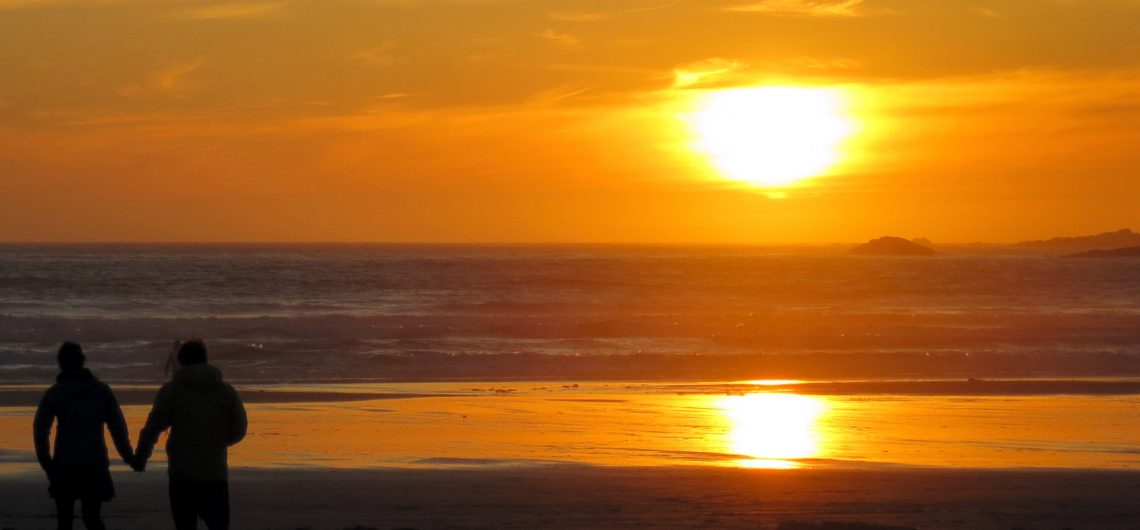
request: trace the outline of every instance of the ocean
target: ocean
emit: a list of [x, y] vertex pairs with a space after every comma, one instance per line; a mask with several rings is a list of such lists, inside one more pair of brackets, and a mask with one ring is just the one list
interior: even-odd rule
[[1035, 251], [963, 246], [932, 257], [848, 257], [844, 247], [797, 248], [668, 246], [296, 244], [138, 245], [0, 245], [0, 382], [14, 384], [48, 382], [55, 372], [54, 351], [64, 339], [82, 343], [97, 374], [112, 382], [160, 383], [173, 340], [201, 337], [230, 380], [256, 383], [481, 380], [665, 380], [987, 378], [1092, 378], [1140, 376], [1140, 259], [1068, 259]]

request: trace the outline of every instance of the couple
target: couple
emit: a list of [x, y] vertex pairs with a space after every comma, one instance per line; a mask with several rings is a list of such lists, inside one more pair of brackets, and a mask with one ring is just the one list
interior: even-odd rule
[[[245, 436], [247, 425], [246, 413], [237, 392], [222, 380], [221, 371], [207, 363], [207, 348], [201, 340], [193, 340], [179, 346], [177, 355], [180, 367], [172, 379], [159, 390], [146, 423], [139, 436], [137, 449], [132, 452], [126, 422], [116, 398], [108, 385], [100, 381], [85, 367], [85, 357], [79, 344], [67, 341], [60, 347], [57, 358], [60, 370], [56, 383], [45, 394], [37, 410], [34, 422], [34, 438], [37, 457], [50, 482], [49, 493], [56, 502], [58, 529], [72, 529], [75, 500], [81, 500], [83, 522], [88, 530], [104, 530], [100, 506], [115, 495], [103, 431], [105, 423], [123, 461], [141, 473], [161, 433], [170, 429], [167, 445], [170, 507], [177, 530], [194, 529], [200, 516], [210, 530], [229, 529], [229, 507], [227, 473], [227, 447], [236, 444]], [[53, 421], [56, 425], [54, 452], [49, 450], [49, 439]]]

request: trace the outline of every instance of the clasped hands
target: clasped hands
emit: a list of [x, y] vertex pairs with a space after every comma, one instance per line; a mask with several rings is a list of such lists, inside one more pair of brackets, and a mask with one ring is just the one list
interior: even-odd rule
[[136, 454], [124, 457], [124, 462], [136, 472], [145, 472], [148, 458]]

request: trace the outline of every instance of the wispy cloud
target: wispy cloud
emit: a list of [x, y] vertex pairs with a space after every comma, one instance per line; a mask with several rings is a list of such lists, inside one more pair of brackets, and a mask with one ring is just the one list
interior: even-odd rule
[[729, 7], [731, 11], [749, 12], [777, 16], [837, 17], [857, 17], [867, 15], [863, 5], [865, 0], [758, 0], [751, 3]]
[[40, 0], [0, 0], [0, 11], [17, 9], [32, 6], [39, 4], [47, 3], [46, 1]]
[[979, 15], [986, 18], [999, 18], [1002, 16], [1000, 12], [994, 9], [981, 7], [976, 7], [972, 10]]
[[199, 20], [216, 20], [261, 18], [278, 12], [285, 4], [281, 2], [237, 2], [231, 3], [208, 5], [187, 10], [182, 14], [187, 18]]
[[66, 5], [66, 3], [85, 3], [89, 6], [94, 5], [108, 5], [108, 3], [122, 3], [130, 0], [89, 0], [85, 1], [79, 0], [0, 0], [0, 11], [4, 11], [45, 6], [49, 6]]
[[354, 53], [352, 57], [357, 60], [376, 66], [389, 66], [396, 63], [397, 59], [392, 52], [395, 46], [393, 42], [388, 42]]
[[682, 67], [674, 69], [674, 77], [673, 88], [687, 88], [705, 84], [711, 81], [716, 81], [746, 66], [738, 61], [720, 58], [710, 58]]
[[196, 89], [196, 85], [189, 80], [190, 75], [206, 63], [206, 59], [199, 59], [195, 61], [178, 63], [159, 70], [149, 75], [145, 81], [127, 84], [116, 91], [123, 96], [137, 96], [153, 94], [161, 94], [181, 99], [188, 98], [192, 92]]
[[674, 7], [680, 4], [682, 0], [675, 0], [670, 2], [650, 5], [619, 10], [603, 11], [556, 11], [547, 13], [548, 17], [555, 20], [569, 22], [591, 22], [611, 20], [623, 15], [662, 10]]
[[859, 68], [863, 65], [858, 61], [844, 57], [833, 57], [823, 58], [799, 55], [789, 57], [771, 66], [783, 69], [802, 70], [835, 71], [854, 70]]
[[374, 98], [380, 100], [401, 99], [414, 97], [414, 94], [406, 93], [395, 92], [379, 95]]
[[569, 22], [590, 22], [608, 20], [613, 18], [614, 13], [608, 12], [575, 12], [555, 11], [547, 14], [548, 17], [555, 20]]
[[[228, 19], [257, 18], [266, 16], [276, 12], [286, 4], [282, 1], [239, 1], [224, 3], [215, 3], [195, 2], [203, 5], [175, 11], [173, 15], [184, 18], [208, 20], [213, 19]], [[0, 11], [64, 5], [77, 5], [85, 7], [118, 5], [123, 4], [186, 4], [191, 2], [171, 2], [160, 0], [0, 0]]]
[[581, 42], [579, 38], [571, 34], [551, 29], [547, 29], [536, 35], [539, 37], [548, 41], [555, 45], [562, 47], [570, 48], [578, 46]]
[[587, 87], [568, 85], [565, 85], [541, 91], [533, 95], [528, 102], [531, 106], [542, 107], [551, 106], [559, 103], [565, 100], [578, 96], [591, 90], [596, 87]]

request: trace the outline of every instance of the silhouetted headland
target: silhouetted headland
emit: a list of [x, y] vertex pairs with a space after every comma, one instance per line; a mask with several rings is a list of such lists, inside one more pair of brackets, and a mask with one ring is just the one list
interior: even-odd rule
[[1107, 249], [1097, 249], [1070, 254], [1063, 257], [1084, 258], [1108, 258], [1131, 257], [1140, 257], [1140, 245], [1127, 247]]
[[[763, 390], [771, 392], [786, 392], [808, 395], [824, 396], [829, 395], [895, 395], [988, 396], [1096, 395], [1140, 395], [1140, 381], [1064, 380], [989, 380], [970, 378], [959, 380], [868, 381], [816, 382], [800, 382], [781, 384], [763, 384]], [[731, 383], [716, 385], [694, 385], [680, 392], [706, 393], [712, 388], [730, 394], [744, 394], [756, 391], [756, 385], [749, 383]]]
[[1056, 237], [1046, 240], [1040, 240], [1019, 242], [1015, 246], [1047, 248], [1089, 248], [1112, 249], [1126, 247], [1140, 246], [1140, 234], [1126, 228], [1113, 232], [1106, 232], [1094, 235], [1071, 237]]
[[934, 255], [937, 251], [911, 240], [893, 236], [884, 236], [870, 241], [850, 249], [847, 253], [857, 255], [871, 255], [888, 256], [892, 255], [903, 256]]

